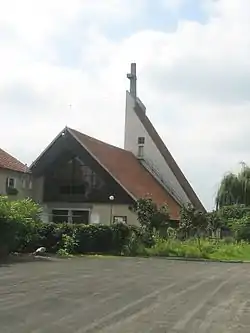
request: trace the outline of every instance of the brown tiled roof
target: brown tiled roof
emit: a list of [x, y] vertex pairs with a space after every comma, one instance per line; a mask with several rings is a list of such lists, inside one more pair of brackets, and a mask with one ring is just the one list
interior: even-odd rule
[[0, 168], [2, 168], [20, 172], [26, 172], [27, 167], [21, 162], [9, 154], [5, 151], [0, 148]]
[[136, 157], [130, 152], [95, 139], [72, 129], [67, 128], [67, 131], [98, 161], [125, 190], [136, 199], [147, 196], [150, 196], [158, 204], [166, 203], [169, 208], [171, 217], [174, 219], [179, 219], [180, 206], [172, 197], [142, 165]]

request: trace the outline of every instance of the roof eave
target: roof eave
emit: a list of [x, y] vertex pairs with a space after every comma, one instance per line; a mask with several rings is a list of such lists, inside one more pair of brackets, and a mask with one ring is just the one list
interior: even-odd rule
[[29, 168], [32, 172], [32, 170], [37, 164], [42, 157], [53, 145], [62, 134], [66, 132], [64, 131], [68, 131], [67, 125], [51, 142], [40, 154], [35, 160], [36, 161], [33, 161]]

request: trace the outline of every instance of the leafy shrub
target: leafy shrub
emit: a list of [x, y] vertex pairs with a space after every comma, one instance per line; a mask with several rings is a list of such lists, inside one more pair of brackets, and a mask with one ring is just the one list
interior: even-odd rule
[[208, 233], [208, 220], [207, 216], [204, 212], [197, 210], [190, 204], [187, 205], [182, 207], [179, 227], [180, 231], [184, 233], [186, 236], [194, 236], [199, 238], [200, 237]]
[[42, 246], [46, 247], [47, 251], [53, 253], [58, 253], [59, 250], [63, 249], [69, 253], [109, 253], [118, 254], [122, 253], [123, 249], [128, 242], [131, 234], [135, 227], [122, 224], [106, 225], [85, 225], [77, 224], [79, 225], [69, 224], [41, 223], [36, 225], [36, 235], [28, 245], [29, 250], [33, 251], [38, 247]]
[[78, 244], [78, 243], [75, 238], [75, 235], [71, 236], [66, 234], [62, 234], [61, 244], [60, 249], [56, 252], [60, 255], [64, 254], [65, 255], [74, 254], [76, 251]]
[[250, 214], [247, 214], [242, 217], [243, 218], [237, 219], [231, 219], [229, 223], [229, 226], [234, 233], [236, 240], [240, 241], [238, 240], [250, 241]]
[[250, 207], [240, 204], [242, 205], [237, 205], [225, 206], [219, 209], [217, 213], [218, 213], [218, 215], [222, 220], [224, 225], [232, 224], [231, 223], [231, 221], [234, 220], [243, 218], [245, 215], [249, 215], [250, 211]]
[[137, 214], [140, 225], [142, 227], [146, 230], [150, 232], [154, 230], [158, 230], [163, 227], [169, 225], [170, 221], [169, 211], [167, 206], [164, 204], [159, 207], [153, 201], [151, 198], [141, 198], [136, 201], [132, 208], [133, 211]]
[[58, 255], [62, 257], [67, 257], [71, 254], [65, 249], [63, 248], [60, 248], [57, 252]]
[[8, 198], [4, 196], [0, 196], [0, 249], [0, 253], [2, 250], [5, 254], [11, 251], [16, 251], [25, 247], [31, 240], [36, 234], [36, 224], [40, 219], [40, 206], [33, 202], [32, 200], [28, 199], [13, 201], [8, 200]]

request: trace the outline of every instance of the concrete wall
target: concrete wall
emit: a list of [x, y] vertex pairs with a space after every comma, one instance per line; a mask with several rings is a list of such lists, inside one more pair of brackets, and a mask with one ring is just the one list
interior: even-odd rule
[[[23, 199], [27, 197], [32, 197], [32, 189], [29, 188], [29, 180], [32, 180], [29, 174], [26, 174], [6, 169], [1, 169], [0, 167], [0, 194], [3, 195], [7, 195], [6, 192], [6, 180], [9, 176], [9, 178], [14, 178], [15, 180], [16, 189], [18, 190], [18, 194], [16, 195], [11, 195], [8, 197], [12, 200]], [[24, 188], [23, 179], [26, 179], [26, 185]], [[33, 181], [32, 183], [32, 188], [33, 186]]]
[[145, 137], [144, 154], [144, 158], [157, 168], [159, 172], [164, 179], [173, 189], [184, 203], [190, 202], [185, 192], [182, 188], [172, 171], [159, 151], [148, 133], [134, 111], [135, 101], [128, 91], [126, 93], [126, 103], [125, 126], [125, 135], [124, 148], [132, 152], [137, 156], [138, 152], [138, 137]]
[[32, 196], [33, 200], [40, 204], [44, 203], [43, 202], [43, 194], [44, 178], [42, 175], [41, 177], [35, 178], [33, 180], [33, 187]]
[[[65, 209], [78, 210], [76, 209], [83, 210], [90, 210], [90, 223], [110, 224], [111, 206], [110, 204], [100, 204], [84, 203], [80, 203], [52, 202], [43, 205], [43, 211], [42, 218], [44, 222], [49, 222], [51, 218], [51, 214], [53, 209]], [[128, 224], [138, 225], [137, 217], [134, 213], [130, 211], [128, 205], [114, 204], [112, 207], [112, 216], [127, 216], [127, 220]]]

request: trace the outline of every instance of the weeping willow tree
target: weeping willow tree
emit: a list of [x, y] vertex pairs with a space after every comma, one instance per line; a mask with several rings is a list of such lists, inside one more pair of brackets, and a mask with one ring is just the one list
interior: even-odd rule
[[216, 200], [216, 208], [218, 209], [224, 206], [237, 205], [241, 205], [250, 206], [250, 167], [243, 163], [242, 162], [242, 167], [238, 174], [228, 173], [230, 174], [225, 175], [221, 182], [220, 186], [217, 193]]

